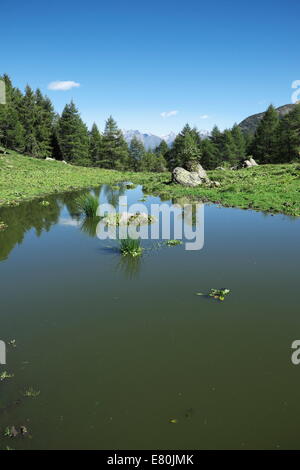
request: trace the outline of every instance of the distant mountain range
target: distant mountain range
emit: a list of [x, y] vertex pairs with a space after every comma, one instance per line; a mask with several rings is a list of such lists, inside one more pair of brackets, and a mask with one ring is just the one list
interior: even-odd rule
[[[252, 115], [243, 120], [239, 125], [239, 126], [243, 132], [248, 133], [254, 133], [259, 123], [263, 117], [265, 113], [265, 112], [261, 113], [260, 113]], [[276, 108], [276, 110], [281, 118], [282, 117], [289, 113], [289, 112], [293, 110], [295, 104], [287, 104]]]
[[[123, 134], [128, 144], [129, 144], [134, 136], [140, 140], [144, 145], [147, 150], [152, 150], [160, 144], [162, 140], [165, 140], [169, 147], [171, 147], [175, 139], [177, 134], [175, 132], [171, 132], [168, 134], [163, 136], [159, 136], [149, 133], [142, 133], [138, 130], [123, 130]], [[206, 138], [210, 135], [209, 131], [200, 131], [201, 138]]]
[[[129, 144], [134, 136], [138, 138], [144, 145], [147, 150], [153, 150], [160, 144], [162, 140], [165, 140], [169, 147], [171, 147], [177, 135], [175, 132], [171, 132], [168, 134], [163, 136], [159, 136], [149, 133], [143, 133], [138, 130], [123, 130], [123, 134], [127, 143]], [[252, 115], [243, 120], [239, 125], [242, 131], [248, 133], [254, 133], [259, 123], [264, 116], [265, 112]], [[276, 110], [281, 118], [287, 114], [294, 108], [295, 104], [287, 104], [276, 108]], [[206, 130], [198, 131], [202, 140], [210, 136], [210, 132]]]

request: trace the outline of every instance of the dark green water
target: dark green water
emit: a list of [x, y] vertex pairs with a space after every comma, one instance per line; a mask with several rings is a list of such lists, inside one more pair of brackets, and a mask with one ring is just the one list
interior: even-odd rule
[[[0, 219], [8, 223], [8, 230], [0, 233], [1, 316], [0, 340], [16, 339], [17, 348], [8, 348], [6, 366], [0, 366], [0, 372], [6, 370], [15, 374], [14, 378], [0, 383], [0, 436], [7, 426], [27, 425], [30, 436], [14, 439], [0, 438], [0, 449], [7, 445], [16, 449], [131, 449], [300, 448], [300, 368], [291, 363], [291, 343], [300, 337], [299, 295], [300, 221], [280, 215], [273, 216], [210, 205], [205, 206], [205, 245], [201, 251], [185, 251], [184, 245], [148, 251], [132, 265], [123, 261], [112, 245], [82, 230], [74, 212], [75, 194], [47, 198], [51, 205], [43, 207], [37, 201], [0, 211]], [[194, 294], [222, 287], [230, 288], [232, 292], [223, 303]], [[115, 199], [117, 195], [104, 186], [101, 190], [101, 201]], [[25, 398], [21, 393], [30, 386], [41, 392], [37, 398]], [[127, 191], [130, 203], [142, 197], [141, 188]], [[177, 419], [177, 424], [170, 424], [169, 419]], [[149, 203], [159, 199], [148, 198]]]

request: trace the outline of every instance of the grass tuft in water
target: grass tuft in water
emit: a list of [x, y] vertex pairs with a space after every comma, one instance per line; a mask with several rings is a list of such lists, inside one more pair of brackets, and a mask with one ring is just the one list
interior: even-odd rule
[[168, 240], [167, 242], [166, 240], [166, 245], [169, 246], [174, 246], [181, 245], [182, 243], [182, 241], [180, 240]]
[[86, 217], [96, 217], [99, 204], [99, 203], [98, 199], [94, 196], [90, 194], [89, 194], [79, 197], [76, 203], [77, 208], [80, 212], [85, 214]]
[[2, 381], [6, 379], [13, 378], [14, 376], [14, 374], [10, 374], [6, 371], [5, 371], [1, 373], [0, 376], [0, 381]]
[[142, 254], [143, 248], [141, 247], [141, 243], [140, 239], [136, 239], [128, 238], [126, 239], [122, 239], [119, 241], [120, 245], [120, 251], [122, 255], [128, 255], [134, 257], [139, 256]]

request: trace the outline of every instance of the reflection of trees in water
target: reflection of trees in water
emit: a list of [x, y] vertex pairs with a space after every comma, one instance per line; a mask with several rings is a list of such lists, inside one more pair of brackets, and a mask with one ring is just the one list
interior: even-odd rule
[[103, 188], [103, 192], [108, 203], [115, 207], [118, 205], [120, 195], [121, 196], [123, 196], [126, 190], [126, 184], [124, 183], [119, 183], [118, 185], [114, 186], [108, 185], [104, 185]]
[[193, 226], [196, 224], [197, 220], [197, 213], [200, 207], [203, 206], [203, 202], [200, 200], [190, 199], [187, 197], [182, 197], [178, 198], [173, 198], [172, 200], [172, 204], [175, 205], [182, 207], [182, 216], [184, 216], [184, 222], [188, 225]]
[[[37, 236], [41, 235], [43, 231], [49, 231], [52, 226], [58, 223], [61, 211], [65, 206], [71, 217], [77, 220], [81, 219], [77, 206], [77, 200], [80, 195], [92, 192], [99, 200], [102, 188], [109, 203], [113, 205], [118, 203], [119, 196], [123, 195], [126, 189], [126, 184], [119, 184], [117, 190], [108, 185], [99, 186], [90, 190], [85, 190], [73, 192], [67, 192], [43, 197], [51, 204], [47, 205], [40, 205], [42, 199], [34, 200], [30, 202], [23, 203], [16, 207], [4, 207], [0, 209], [0, 220], [7, 224], [7, 229], [0, 232], [0, 261], [6, 259], [16, 244], [22, 244], [25, 233], [34, 228]], [[90, 236], [95, 236], [97, 224], [100, 219], [84, 219], [80, 229]]]
[[47, 197], [47, 200], [51, 203], [47, 206], [42, 206], [39, 201], [33, 201], [29, 203], [25, 203], [13, 208], [5, 207], [0, 209], [0, 220], [4, 220], [8, 227], [6, 230], [0, 232], [0, 260], [8, 259], [7, 258], [9, 254], [16, 244], [21, 244], [24, 238], [24, 234], [28, 231], [34, 228], [38, 237], [39, 237], [44, 230], [49, 231], [52, 225], [56, 224], [59, 218], [61, 209], [57, 199]]

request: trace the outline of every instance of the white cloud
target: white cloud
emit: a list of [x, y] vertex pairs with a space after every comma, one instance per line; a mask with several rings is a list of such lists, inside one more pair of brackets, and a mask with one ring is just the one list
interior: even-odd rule
[[207, 119], [210, 117], [206, 114], [202, 115], [201, 114], [200, 119]]
[[80, 226], [80, 221], [74, 219], [61, 217], [58, 222], [59, 225], [69, 226], [76, 227]]
[[163, 112], [159, 115], [161, 115], [161, 117], [166, 118], [172, 116], [177, 115], [179, 111], [177, 110], [173, 110], [171, 111]]
[[56, 81], [49, 83], [48, 88], [49, 90], [62, 91], [71, 90], [69, 89], [75, 88], [80, 86], [80, 83], [78, 83], [74, 81]]

